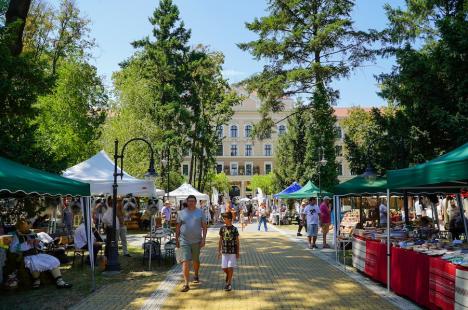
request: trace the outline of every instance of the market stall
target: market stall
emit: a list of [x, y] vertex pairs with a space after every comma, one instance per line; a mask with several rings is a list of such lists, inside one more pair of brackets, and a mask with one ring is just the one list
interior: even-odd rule
[[[468, 189], [468, 142], [456, 149], [426, 163], [420, 164], [410, 168], [387, 171], [388, 186], [394, 188], [407, 191], [426, 191], [455, 193], [465, 232], [465, 242], [436, 240], [432, 241], [401, 242], [392, 247], [392, 266], [391, 287], [396, 293], [406, 296], [421, 305], [430, 308], [451, 309], [468, 307], [468, 283], [466, 279], [468, 263], [468, 245], [466, 241], [468, 234], [464, 208], [466, 208], [462, 199], [462, 191]], [[412, 283], [411, 287], [404, 287], [403, 282]], [[411, 266], [402, 271], [404, 260], [406, 266]]]
[[320, 192], [323, 196], [327, 195], [330, 196], [333, 194], [322, 190], [321, 192], [320, 190], [316, 185], [311, 182], [313, 181], [308, 181], [305, 186], [296, 191], [288, 193], [281, 193], [277, 194], [277, 198], [286, 199], [301, 199], [320, 196]]
[[[90, 190], [92, 195], [112, 195], [112, 188], [114, 177], [114, 163], [105, 152], [102, 150], [91, 158], [65, 170], [62, 175], [66, 178], [88, 183], [90, 184]], [[164, 195], [164, 191], [155, 188], [153, 181], [138, 179], [123, 171], [123, 178], [118, 180], [118, 195], [123, 196], [130, 194], [137, 197], [155, 197]], [[118, 172], [120, 173], [120, 168], [118, 168]]]
[[[389, 193], [387, 193], [387, 182], [386, 178], [378, 177], [370, 179], [363, 176], [357, 176], [352, 179], [337, 185], [334, 190], [335, 194], [334, 199], [338, 210], [342, 210], [340, 198], [347, 197], [356, 197], [353, 202], [358, 201], [359, 207], [349, 210], [341, 217], [341, 212], [337, 212], [336, 224], [335, 228], [336, 244], [335, 248], [337, 252], [336, 257], [338, 261], [338, 252], [344, 244], [352, 243], [352, 263], [355, 268], [363, 272], [376, 281], [390, 285], [390, 279], [386, 276], [389, 274], [390, 258], [390, 224], [399, 220], [398, 216], [393, 215], [390, 206], [391, 198]], [[380, 212], [379, 197], [383, 196], [387, 199], [385, 207], [387, 216], [385, 227], [380, 227]], [[375, 200], [375, 205], [371, 209], [374, 213], [372, 216], [363, 214], [363, 199], [370, 199]], [[402, 232], [393, 231], [394, 235]], [[393, 196], [394, 205], [397, 202]], [[391, 194], [396, 194], [393, 190]], [[372, 221], [365, 221], [368, 219]]]
[[209, 196], [207, 194], [201, 193], [198, 191], [191, 185], [187, 183], [183, 183], [180, 187], [173, 191], [169, 192], [169, 196], [170, 198], [174, 198], [178, 201], [184, 200], [190, 195], [194, 195], [197, 199], [198, 201], [202, 200], [207, 201], [209, 200]]
[[302, 188], [301, 185], [296, 182], [293, 182], [293, 183], [280, 192], [272, 196], [276, 199], [281, 198], [278, 196], [285, 194], [289, 194], [297, 191], [301, 189]]
[[[25, 166], [5, 158], [0, 157], [0, 197], [4, 198], [34, 196], [66, 196], [81, 197], [81, 204], [86, 230], [86, 237], [89, 245], [88, 250], [90, 254], [92, 277], [92, 288], [94, 291], [94, 275], [93, 246], [91, 241], [91, 223], [90, 200], [90, 186], [89, 184], [66, 178], [61, 176]], [[0, 237], [1, 242], [4, 243], [7, 238]]]

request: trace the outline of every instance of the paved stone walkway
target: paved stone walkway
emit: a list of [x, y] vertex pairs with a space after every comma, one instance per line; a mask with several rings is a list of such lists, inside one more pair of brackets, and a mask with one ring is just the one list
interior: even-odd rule
[[168, 297], [162, 309], [165, 309], [261, 309], [396, 309], [392, 304], [355, 282], [340, 271], [317, 257], [310, 255], [310, 251], [299, 246], [277, 231], [259, 232], [251, 224], [245, 232], [241, 233], [241, 258], [239, 263], [240, 267], [234, 272], [233, 292], [223, 292], [224, 276], [219, 266], [220, 262], [216, 258], [217, 235], [215, 231], [210, 231], [206, 249], [202, 253], [201, 284], [192, 286], [191, 292], [183, 293], [179, 292], [180, 285]]
[[164, 280], [165, 274], [129, 282], [116, 283], [105, 287], [90, 296], [73, 309], [236, 309], [380, 309], [396, 309], [396, 306], [352, 279], [338, 269], [328, 263], [302, 245], [290, 238], [293, 232], [283, 233], [277, 231], [271, 225], [268, 232], [258, 232], [254, 223], [241, 232], [241, 258], [234, 274], [233, 291], [229, 292], [223, 291], [224, 275], [215, 254], [218, 240], [217, 228], [210, 229], [206, 247], [202, 252], [201, 284], [192, 284], [190, 292], [184, 293], [179, 292], [181, 286], [180, 267], [176, 266], [169, 272], [169, 276]]

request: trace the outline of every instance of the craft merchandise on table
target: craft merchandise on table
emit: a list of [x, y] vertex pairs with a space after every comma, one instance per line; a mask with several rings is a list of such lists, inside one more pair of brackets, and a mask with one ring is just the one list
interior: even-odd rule
[[[390, 230], [391, 244], [391, 260], [390, 287], [392, 291], [413, 301], [419, 305], [431, 309], [451, 309], [468, 307], [468, 247], [457, 240], [451, 241], [443, 239], [435, 239], [423, 240], [421, 232], [417, 229], [410, 231], [397, 227]], [[385, 229], [375, 228], [353, 229], [353, 266], [373, 279], [382, 283], [387, 283], [387, 248], [386, 239], [387, 233]]]

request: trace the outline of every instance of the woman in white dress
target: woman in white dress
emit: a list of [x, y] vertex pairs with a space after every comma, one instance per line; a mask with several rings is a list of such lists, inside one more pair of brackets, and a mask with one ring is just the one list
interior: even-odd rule
[[40, 284], [40, 280], [39, 277], [41, 272], [50, 271], [56, 282], [57, 288], [72, 288], [71, 284], [66, 283], [63, 279], [59, 268], [60, 262], [56, 257], [46, 254], [41, 253], [38, 248], [42, 245], [42, 242], [37, 235], [30, 231], [31, 224], [27, 221], [22, 219], [17, 222], [16, 227], [17, 229], [13, 236], [12, 242], [10, 245], [10, 252], [20, 253], [23, 255], [25, 267], [30, 270], [33, 278], [33, 288], [39, 288]]

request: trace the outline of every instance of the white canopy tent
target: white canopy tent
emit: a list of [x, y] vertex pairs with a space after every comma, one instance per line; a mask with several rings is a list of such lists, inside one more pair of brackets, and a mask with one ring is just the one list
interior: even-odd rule
[[194, 188], [193, 187], [193, 186], [187, 183], [185, 183], [175, 190], [170, 192], [169, 195], [170, 198], [174, 198], [178, 201], [186, 199], [189, 195], [194, 195], [197, 199], [198, 200], [202, 200], [209, 201], [209, 196], [206, 194], [201, 193]]
[[[64, 177], [76, 180], [90, 184], [91, 195], [111, 195], [112, 191], [114, 167], [114, 163], [103, 150], [98, 153], [89, 159], [69, 168], [62, 173]], [[135, 196], [146, 197], [150, 197], [163, 196], [165, 191], [156, 189], [152, 181], [148, 180], [138, 179], [123, 171], [123, 178], [118, 177], [118, 195], [123, 196], [123, 195], [132, 194]], [[118, 168], [118, 172], [120, 172], [120, 168]]]

